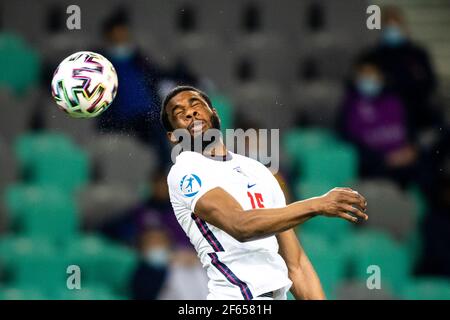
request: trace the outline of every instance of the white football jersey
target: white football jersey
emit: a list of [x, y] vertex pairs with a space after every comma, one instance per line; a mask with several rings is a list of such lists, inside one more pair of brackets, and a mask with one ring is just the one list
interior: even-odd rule
[[271, 236], [257, 240], [245, 242], [240, 242], [222, 230], [206, 222], [195, 215], [195, 206], [198, 200], [207, 192], [216, 187], [221, 187], [238, 201], [245, 211], [254, 208], [271, 208], [282, 207], [286, 205], [284, 195], [277, 181], [270, 171], [262, 164], [250, 158], [229, 152], [226, 161], [215, 160], [196, 152], [184, 151], [178, 156], [168, 175], [168, 183], [171, 202], [177, 219], [194, 246], [203, 265], [206, 269], [209, 279], [208, 287], [209, 291], [208, 299], [240, 299], [251, 300], [264, 293], [283, 288], [287, 291], [293, 283], [289, 279], [286, 263], [278, 253], [278, 243], [275, 236]]

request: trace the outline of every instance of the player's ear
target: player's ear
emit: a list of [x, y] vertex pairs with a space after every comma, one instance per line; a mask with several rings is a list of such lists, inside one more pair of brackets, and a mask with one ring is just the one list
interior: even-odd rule
[[213, 113], [215, 115], [217, 122], [218, 120], [219, 128], [221, 125], [221, 120], [218, 114], [217, 109], [213, 107], [212, 109]]
[[219, 119], [220, 119], [219, 115], [216, 108], [212, 107], [211, 109], [214, 115]]
[[167, 136], [170, 142], [175, 143], [179, 142], [178, 141], [178, 140], [175, 136], [172, 130], [171, 132], [167, 132]]

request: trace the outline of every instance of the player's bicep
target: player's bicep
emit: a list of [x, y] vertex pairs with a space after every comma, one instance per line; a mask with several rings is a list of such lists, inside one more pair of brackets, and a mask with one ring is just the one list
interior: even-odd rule
[[201, 196], [196, 203], [194, 210], [194, 213], [199, 217], [209, 223], [225, 231], [234, 237], [239, 237], [237, 218], [238, 213], [244, 211], [241, 206], [230, 194], [220, 187], [217, 187], [210, 190]]

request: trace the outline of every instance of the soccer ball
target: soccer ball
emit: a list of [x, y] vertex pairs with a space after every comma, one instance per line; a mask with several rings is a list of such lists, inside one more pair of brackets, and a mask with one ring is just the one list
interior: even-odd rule
[[62, 61], [55, 71], [53, 77], [51, 85], [52, 89], [52, 95], [58, 106], [72, 117], [81, 118], [91, 118], [97, 116], [106, 110], [111, 104], [116, 96], [118, 85], [118, 81], [116, 72], [111, 62], [101, 55], [97, 53], [86, 51], [82, 51], [73, 54]]

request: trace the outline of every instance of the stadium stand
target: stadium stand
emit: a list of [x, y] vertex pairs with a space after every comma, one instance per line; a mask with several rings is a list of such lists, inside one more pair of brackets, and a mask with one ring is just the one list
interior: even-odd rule
[[[354, 58], [361, 50], [376, 43], [381, 33], [364, 28], [368, 1], [352, 0], [287, 0], [281, 2], [268, 0], [197, 0], [107, 1], [76, 1], [84, 9], [82, 30], [68, 31], [62, 18], [70, 1], [48, 0], [43, 2], [17, 0], [0, 3], [0, 176], [0, 299], [101, 299], [130, 299], [130, 279], [139, 258], [138, 249], [108, 238], [99, 228], [106, 222], [119, 217], [125, 210], [142, 201], [147, 191], [145, 186], [151, 176], [163, 169], [157, 167], [159, 155], [152, 146], [144, 145], [133, 135], [107, 135], [98, 133], [93, 121], [70, 118], [58, 109], [50, 97], [48, 82], [55, 65], [71, 52], [102, 46], [102, 22], [119, 7], [128, 10], [135, 42], [164, 69], [170, 69], [181, 59], [197, 77], [213, 83], [208, 90], [222, 120], [222, 129], [232, 128], [238, 123], [255, 123], [261, 128], [280, 128], [281, 151], [289, 160], [281, 165], [296, 200], [322, 195], [334, 186], [351, 185], [368, 199], [369, 220], [362, 226], [355, 227], [343, 221], [317, 217], [295, 230], [319, 275], [328, 299], [450, 299], [449, 272], [442, 266], [432, 275], [417, 272], [426, 242], [423, 224], [437, 212], [446, 212], [447, 208], [437, 208], [414, 184], [402, 190], [388, 180], [361, 179], [358, 172], [359, 160], [356, 146], [341, 140], [335, 129], [343, 90]], [[440, 83], [438, 101], [446, 111], [446, 127], [450, 118], [448, 29], [450, 6], [447, 0], [376, 0], [379, 5], [395, 3], [404, 10], [411, 26], [411, 34], [429, 49]], [[83, 273], [82, 290], [67, 290], [67, 265], [79, 265]], [[369, 265], [380, 266], [382, 290], [369, 290], [366, 285]], [[448, 165], [440, 171], [448, 173]]]

